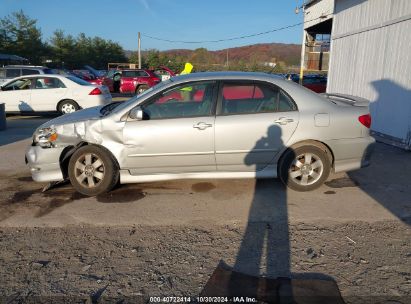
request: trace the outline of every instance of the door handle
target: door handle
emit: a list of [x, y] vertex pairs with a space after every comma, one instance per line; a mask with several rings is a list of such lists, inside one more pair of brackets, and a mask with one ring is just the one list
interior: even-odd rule
[[293, 119], [284, 117], [280, 117], [280, 118], [274, 121], [276, 123], [282, 125], [286, 125], [286, 124], [294, 121]]
[[212, 124], [204, 123], [205, 122], [200, 122], [198, 123], [194, 125], [193, 124], [193, 128], [196, 128], [200, 130], [203, 130], [207, 128], [212, 127]]

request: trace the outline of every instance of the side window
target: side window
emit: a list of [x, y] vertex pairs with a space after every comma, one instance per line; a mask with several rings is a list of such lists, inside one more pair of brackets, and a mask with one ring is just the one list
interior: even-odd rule
[[143, 109], [147, 119], [181, 118], [186, 117], [198, 117], [211, 115], [213, 102], [213, 97], [214, 81], [209, 82], [200, 82], [181, 85], [166, 91], [150, 100], [147, 104], [143, 105]]
[[251, 84], [243, 83], [227, 83], [223, 85], [222, 92], [222, 106], [221, 111], [222, 115], [249, 114], [263, 113], [288, 111], [292, 111], [296, 109], [293, 102], [291, 100], [282, 90], [268, 85], [256, 83]]
[[48, 89], [65, 88], [65, 86], [59, 79], [50, 77], [44, 77], [42, 78], [37, 78], [35, 82], [35, 89]]
[[137, 76], [135, 77], [147, 77], [150, 76], [146, 73], [148, 72], [142, 71], [137, 71]]
[[278, 112], [294, 111], [297, 110], [293, 101], [282, 91], [279, 92], [279, 97]]
[[6, 69], [6, 77], [9, 78], [13, 78], [21, 76], [20, 73], [21, 72], [20, 69]]
[[6, 78], [6, 71], [4, 69], [0, 69], [0, 78]]
[[278, 91], [268, 87], [268, 86], [257, 84], [234, 84], [228, 83], [223, 85], [222, 94], [222, 114], [225, 115], [255, 113], [274, 112], [276, 109]]
[[29, 69], [22, 69], [22, 75], [30, 75], [39, 74], [41, 73], [37, 70]]
[[12, 82], [7, 85], [3, 87], [3, 91], [18, 90], [24, 90], [29, 89], [31, 88], [32, 80], [34, 79], [27, 78], [23, 78]]

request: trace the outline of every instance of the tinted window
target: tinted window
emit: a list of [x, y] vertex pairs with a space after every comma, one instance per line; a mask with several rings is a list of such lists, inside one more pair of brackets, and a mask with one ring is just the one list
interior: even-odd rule
[[129, 78], [138, 77], [144, 77], [149, 75], [144, 71], [123, 71], [122, 73], [122, 77], [131, 77]]
[[9, 78], [13, 78], [21, 76], [20, 73], [21, 72], [20, 69], [6, 69], [6, 77]]
[[45, 77], [43, 78], [37, 78], [35, 82], [35, 89], [48, 89], [65, 88], [65, 85], [59, 79], [50, 77]]
[[41, 73], [37, 70], [29, 69], [22, 69], [22, 75], [30, 75], [39, 74]]
[[148, 104], [143, 106], [144, 112], [148, 119], [177, 118], [203, 116], [207, 116], [211, 115], [213, 100], [213, 94], [214, 82], [200, 82], [197, 83], [181, 85], [165, 92], [151, 100]]
[[279, 89], [263, 84], [248, 84], [244, 83], [234, 84], [230, 83], [228, 84], [224, 84], [222, 91], [222, 107], [221, 111], [223, 115], [262, 113], [284, 111], [290, 111], [295, 110], [294, 104], [286, 94]]
[[45, 69], [43, 70], [44, 74], [59, 74], [58, 70], [52, 69]]
[[296, 109], [294, 102], [282, 91], [279, 92], [279, 97], [278, 112], [295, 111]]

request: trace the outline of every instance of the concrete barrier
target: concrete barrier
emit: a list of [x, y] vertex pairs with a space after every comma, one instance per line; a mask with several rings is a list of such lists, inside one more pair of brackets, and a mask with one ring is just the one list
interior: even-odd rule
[[5, 110], [5, 103], [0, 103], [0, 130], [5, 130], [7, 128], [7, 124]]

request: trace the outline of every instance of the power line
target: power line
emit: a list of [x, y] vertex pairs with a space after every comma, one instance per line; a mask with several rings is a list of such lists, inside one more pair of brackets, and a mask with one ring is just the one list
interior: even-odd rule
[[323, 15], [319, 17], [306, 21], [295, 24], [282, 27], [262, 32], [246, 35], [228, 38], [224, 39], [212, 40], [194, 41], [174, 40], [173, 40], [156, 37], [142, 33], [140, 35], [151, 39], [165, 42], [176, 43], [192, 44], [209, 43], [216, 43], [228, 41], [238, 40], [267, 34], [299, 26], [319, 19], [323, 19], [327, 17], [332, 14], [326, 14], [328, 15]]

